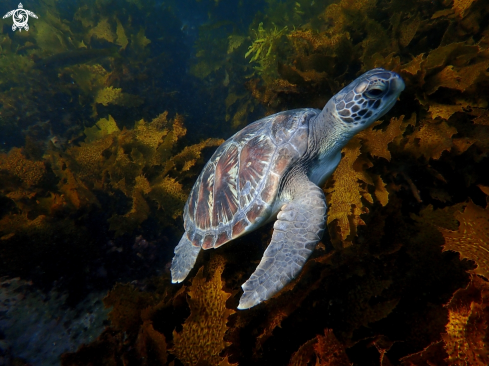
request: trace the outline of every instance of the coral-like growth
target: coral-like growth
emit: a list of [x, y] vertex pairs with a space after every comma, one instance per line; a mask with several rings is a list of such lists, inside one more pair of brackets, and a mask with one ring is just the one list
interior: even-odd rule
[[460, 364], [473, 365], [484, 365], [489, 364], [489, 341], [488, 337], [489, 315], [489, 286], [486, 281], [474, 276], [467, 288], [458, 290], [447, 305], [449, 321], [446, 327], [446, 334], [442, 335], [448, 357], [449, 364], [454, 365]]
[[388, 148], [389, 144], [402, 135], [401, 125], [404, 119], [404, 115], [397, 118], [393, 117], [390, 121], [385, 131], [376, 129], [373, 128], [377, 127], [374, 125], [370, 128], [359, 133], [359, 136], [362, 141], [362, 147], [374, 157], [382, 157], [389, 161], [391, 160], [391, 154]]
[[454, 0], [453, 5], [453, 9], [458, 16], [463, 18], [465, 14], [465, 13], [476, 0]]
[[99, 90], [95, 97], [94, 102], [107, 106], [110, 104], [123, 106], [130, 107], [136, 107], [143, 103], [142, 99], [139, 96], [123, 93], [121, 88], [114, 88], [111, 86]]
[[102, 138], [115, 132], [121, 132], [117, 125], [113, 117], [109, 114], [108, 119], [104, 118], [99, 119], [99, 121], [93, 126], [89, 128], [85, 128], [84, 133], [86, 137], [84, 142], [93, 142]]
[[190, 297], [188, 300], [191, 312], [190, 316], [183, 325], [183, 329], [181, 333], [174, 332], [173, 337], [174, 345], [171, 351], [185, 365], [196, 365], [200, 363], [205, 363], [213, 365], [219, 364], [222, 360], [219, 355], [228, 344], [223, 339], [227, 329], [227, 325], [228, 317], [236, 311], [226, 308], [226, 301], [231, 295], [222, 290], [223, 284], [221, 277], [225, 263], [223, 258], [215, 256], [213, 259], [208, 281], [204, 273], [204, 268], [202, 267], [194, 278], [188, 293]]
[[478, 267], [473, 271], [489, 280], [489, 210], [481, 208], [470, 201], [465, 208], [464, 213], [456, 212], [455, 217], [460, 223], [458, 231], [453, 231], [441, 228], [439, 228], [445, 239], [445, 244], [443, 250], [447, 251], [449, 250], [459, 252], [462, 259], [474, 260]]
[[315, 365], [326, 366], [350, 366], [351, 364], [346, 353], [344, 345], [339, 342], [331, 329], [324, 329], [324, 336], [320, 335], [304, 344], [293, 354], [289, 363], [289, 366], [305, 366], [309, 365], [311, 361], [316, 360]]
[[108, 316], [112, 327], [117, 330], [132, 332], [137, 332], [141, 322], [141, 309], [145, 308], [149, 305], [152, 298], [150, 294], [140, 292], [135, 288], [128, 284], [116, 284], [116, 285], [103, 300], [106, 308], [112, 308]]
[[236, 49], [240, 47], [243, 42], [244, 42], [245, 38], [244, 36], [236, 35], [231, 35], [228, 37], [229, 41], [228, 49], [227, 53], [230, 54]]
[[405, 366], [415, 366], [432, 365], [447, 366], [449, 365], [446, 359], [447, 355], [445, 350], [443, 346], [443, 341], [438, 341], [431, 344], [422, 351], [408, 356], [401, 359], [402, 365]]
[[157, 203], [159, 208], [164, 214], [175, 219], [183, 214], [183, 206], [188, 196], [183, 191], [182, 185], [173, 178], [169, 177], [164, 177], [162, 180], [154, 184], [149, 197]]
[[344, 247], [351, 245], [351, 241], [345, 240], [351, 235], [356, 236], [356, 229], [358, 225], [365, 225], [364, 221], [359, 216], [368, 211], [362, 201], [362, 194], [369, 194], [366, 190], [362, 188], [361, 184], [371, 180], [365, 176], [364, 170], [357, 171], [352, 167], [360, 153], [360, 141], [357, 138], [344, 148], [344, 155], [339, 165], [335, 171], [333, 177], [335, 184], [333, 189], [329, 192], [329, 200], [328, 225], [336, 220], [339, 228], [340, 241], [345, 241]]
[[27, 159], [23, 153], [22, 149], [14, 148], [7, 154], [0, 154], [0, 171], [5, 170], [9, 174], [19, 179], [23, 183], [25, 187], [37, 186], [42, 180], [46, 173], [46, 169], [44, 163], [40, 161], [34, 161]]
[[71, 148], [65, 153], [73, 159], [69, 166], [83, 181], [92, 186], [99, 187], [102, 185], [101, 178], [104, 167], [104, 163], [105, 159], [103, 155], [104, 151], [110, 148], [114, 141], [113, 136], [109, 135], [104, 138], [89, 142], [84, 142], [77, 146]]
[[325, 335], [323, 336], [317, 335], [317, 342], [314, 346], [315, 351], [317, 356], [317, 364], [327, 366], [349, 366], [350, 364], [345, 348], [336, 338], [332, 330], [330, 329], [325, 329]]
[[313, 338], [302, 345], [300, 347], [292, 356], [289, 362], [288, 366], [306, 366], [312, 364], [313, 359], [315, 354], [314, 353], [314, 347], [317, 342], [317, 338]]
[[186, 172], [190, 173], [190, 169], [201, 159], [202, 152], [205, 148], [209, 147], [213, 147], [221, 145], [225, 141], [222, 139], [211, 138], [197, 144], [185, 147], [182, 151], [171, 158], [168, 164], [165, 165], [165, 170], [170, 170], [176, 167], [183, 175]]
[[131, 197], [132, 201], [132, 206], [129, 212], [128, 212], [123, 215], [113, 215], [108, 221], [110, 225], [109, 230], [114, 231], [116, 236], [119, 236], [127, 232], [131, 232], [137, 229], [141, 223], [145, 221], [149, 216], [150, 212], [150, 208], [140, 191], [139, 192], [136, 188], [133, 192]]
[[449, 151], [453, 147], [452, 136], [457, 133], [456, 128], [448, 125], [443, 120], [441, 123], [435, 124], [430, 121], [421, 121], [420, 126], [409, 138], [410, 142], [406, 150], [410, 151], [416, 157], [424, 156], [428, 159], [439, 159], [444, 151]]
[[476, 276], [472, 276], [468, 287], [457, 290], [446, 306], [448, 310], [448, 322], [446, 326], [446, 332], [441, 334], [442, 341], [434, 342], [420, 352], [408, 356], [401, 359], [403, 366], [439, 365], [443, 366], [454, 365], [486, 365], [489, 361], [488, 327], [489, 317], [488, 313], [489, 289], [487, 282]]
[[111, 43], [114, 43], [116, 36], [113, 31], [108, 18], [102, 18], [96, 26], [92, 28], [90, 32], [88, 34], [88, 38], [92, 37], [93, 36], [100, 39], [103, 39]]
[[[390, 160], [390, 154], [388, 155], [387, 145], [398, 135], [399, 125], [394, 124], [386, 132], [374, 131], [369, 131], [363, 134], [358, 138], [354, 138], [343, 150], [344, 155], [333, 175], [332, 182], [327, 188], [329, 206], [327, 222], [331, 229], [333, 245], [340, 247], [352, 245], [352, 240], [357, 234], [357, 226], [366, 224], [360, 216], [369, 212], [366, 202], [372, 204], [374, 200], [367, 186], [375, 186], [374, 195], [384, 207], [388, 202], [388, 192], [381, 177], [367, 173], [365, 168], [372, 166], [372, 162], [360, 154], [362, 144], [360, 139], [366, 139], [365, 148], [374, 156], [382, 156]], [[386, 138], [379, 139], [375, 143], [369, 142], [375, 134], [387, 135]], [[338, 238], [334, 233], [338, 231]]]
[[[151, 359], [151, 355], [155, 353], [157, 362], [161, 365], [165, 365], [167, 362], [167, 345], [165, 336], [161, 333], [155, 330], [153, 326], [152, 321], [146, 319], [140, 329], [140, 330], [136, 344], [137, 350], [141, 357], [146, 360]], [[148, 365], [150, 364], [148, 360]]]

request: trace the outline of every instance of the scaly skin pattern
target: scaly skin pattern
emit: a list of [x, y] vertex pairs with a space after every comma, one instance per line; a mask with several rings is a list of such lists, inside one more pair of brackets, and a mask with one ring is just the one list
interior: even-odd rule
[[298, 188], [297, 194], [298, 198], [283, 205], [275, 222], [271, 243], [265, 251], [261, 261], [255, 271], [242, 287], [244, 291], [239, 303], [238, 309], [247, 309], [271, 297], [297, 276], [318, 242], [322, 237], [325, 226], [327, 208], [324, 193], [320, 188], [305, 178], [303, 181], [296, 181]]
[[276, 217], [272, 239], [254, 273], [242, 286], [244, 291], [237, 309], [247, 309], [271, 298], [300, 273], [301, 269], [321, 238], [325, 228], [327, 204], [321, 187], [334, 171], [341, 158], [341, 150], [355, 134], [369, 126], [392, 108], [404, 87], [401, 77], [395, 73], [379, 68], [366, 72], [331, 98], [322, 110], [300, 109], [275, 114], [248, 125], [218, 148], [199, 176], [190, 194], [184, 210], [184, 222], [185, 232], [176, 248], [171, 269], [173, 283], [184, 281], [193, 267], [201, 249], [216, 248], [255, 229]]

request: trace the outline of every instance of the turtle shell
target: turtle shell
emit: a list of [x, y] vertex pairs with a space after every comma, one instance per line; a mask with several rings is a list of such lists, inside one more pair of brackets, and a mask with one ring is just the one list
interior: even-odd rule
[[264, 222], [273, 214], [273, 204], [278, 193], [282, 177], [306, 153], [308, 142], [309, 120], [321, 111], [311, 109], [299, 109], [279, 113], [254, 122], [237, 133], [219, 147], [205, 166], [193, 187], [184, 209], [184, 225], [188, 237], [194, 246], [200, 246], [204, 249], [219, 247], [229, 241], [252, 230]]

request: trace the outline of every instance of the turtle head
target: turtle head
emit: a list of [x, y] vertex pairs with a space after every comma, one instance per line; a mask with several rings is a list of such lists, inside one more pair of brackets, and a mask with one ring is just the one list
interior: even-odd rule
[[358, 132], [366, 128], [390, 110], [405, 87], [404, 81], [397, 73], [380, 68], [376, 68], [365, 73], [344, 88], [329, 101], [328, 106], [336, 120], [349, 130], [354, 133]]

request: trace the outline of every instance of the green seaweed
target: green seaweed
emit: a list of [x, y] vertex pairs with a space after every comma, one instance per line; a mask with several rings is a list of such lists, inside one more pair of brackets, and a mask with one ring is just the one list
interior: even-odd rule
[[268, 31], [263, 28], [263, 22], [260, 22], [257, 29], [253, 30], [254, 34], [254, 38], [252, 43], [249, 47], [244, 57], [247, 58], [251, 56], [249, 63], [255, 62], [260, 65], [253, 68], [260, 74], [268, 75], [271, 71], [270, 68], [274, 68], [275, 54], [271, 52], [277, 45], [280, 39], [287, 31], [288, 27], [286, 26], [279, 30], [274, 23], [272, 28]]

